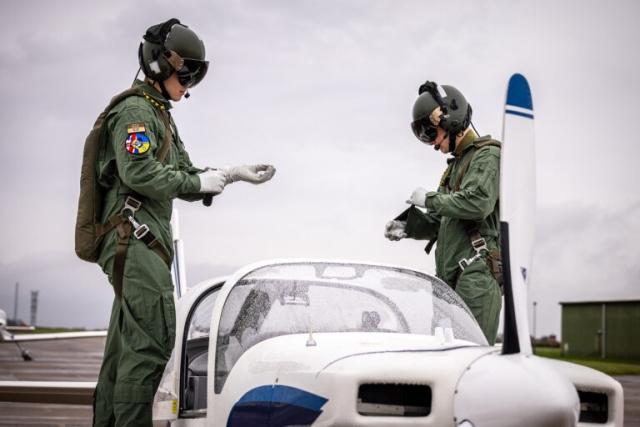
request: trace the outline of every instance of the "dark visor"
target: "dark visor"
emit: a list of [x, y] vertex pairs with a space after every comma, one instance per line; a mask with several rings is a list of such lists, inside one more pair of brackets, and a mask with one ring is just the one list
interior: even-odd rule
[[436, 126], [432, 124], [428, 116], [425, 116], [411, 123], [411, 127], [415, 136], [421, 141], [427, 144], [436, 140], [437, 132]]
[[184, 59], [183, 66], [178, 72], [178, 80], [181, 85], [187, 88], [191, 88], [195, 86], [203, 79], [207, 72], [209, 63], [208, 61], [197, 60], [193, 59]]

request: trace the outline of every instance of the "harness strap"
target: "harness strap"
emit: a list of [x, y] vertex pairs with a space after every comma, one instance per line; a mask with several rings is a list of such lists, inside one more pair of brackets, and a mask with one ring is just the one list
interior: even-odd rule
[[[118, 238], [112, 274], [112, 278], [115, 296], [121, 301], [125, 262], [133, 228], [132, 223], [120, 213], [113, 216], [107, 220], [108, 224], [112, 225], [107, 232], [116, 227], [118, 234]], [[169, 252], [150, 230], [140, 239], [163, 260], [167, 268], [171, 269], [171, 260]]]
[[[481, 250], [485, 250], [487, 254], [484, 258], [484, 260], [490, 272], [496, 281], [501, 290], [503, 289], [503, 278], [499, 262], [501, 259], [501, 251], [496, 249], [492, 250], [486, 249], [486, 242], [479, 232], [475, 221], [467, 220], [463, 222], [465, 230], [469, 237], [472, 246], [477, 253]], [[464, 269], [460, 268], [455, 281], [457, 282]]]
[[118, 218], [123, 215], [119, 214], [111, 217], [103, 224], [98, 224], [94, 227], [96, 227], [96, 235], [99, 237], [106, 235], [110, 231], [121, 223], [123, 218]]
[[170, 254], [161, 242], [149, 231], [140, 239], [164, 261], [168, 268], [171, 268], [171, 263]]
[[124, 266], [128, 249], [132, 226], [130, 222], [124, 218], [120, 213], [116, 216], [120, 216], [121, 222], [117, 225], [118, 237], [118, 242], [116, 250], [112, 275], [113, 286], [115, 295], [118, 300], [122, 300], [122, 290], [123, 282]]
[[[470, 153], [465, 162], [461, 167], [458, 173], [457, 179], [455, 185], [453, 189], [454, 193], [459, 191], [461, 186], [462, 180], [465, 174], [471, 160], [477, 150], [477, 147], [474, 147], [472, 152]], [[448, 191], [449, 190], [447, 186], [447, 193]]]

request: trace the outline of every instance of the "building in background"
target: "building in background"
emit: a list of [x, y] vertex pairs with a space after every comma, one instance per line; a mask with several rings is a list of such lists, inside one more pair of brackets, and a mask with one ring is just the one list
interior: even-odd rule
[[640, 297], [631, 299], [600, 300], [573, 302], [560, 302], [562, 309], [562, 355], [576, 357], [598, 357], [616, 359], [629, 359], [640, 360]]

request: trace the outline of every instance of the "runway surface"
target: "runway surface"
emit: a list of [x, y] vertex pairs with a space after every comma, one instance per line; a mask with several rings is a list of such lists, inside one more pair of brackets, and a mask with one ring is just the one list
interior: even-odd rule
[[[24, 343], [23, 347], [28, 349], [34, 361], [28, 362], [23, 361], [15, 344], [0, 344], [0, 381], [97, 381], [104, 348], [105, 338], [84, 338], [80, 339]], [[0, 402], [0, 426], [35, 426], [50, 427], [92, 426], [92, 406], [68, 405], [52, 405]], [[623, 385], [625, 396], [625, 427], [640, 427], [640, 376], [621, 376], [616, 378]], [[157, 426], [164, 425], [158, 422]]]

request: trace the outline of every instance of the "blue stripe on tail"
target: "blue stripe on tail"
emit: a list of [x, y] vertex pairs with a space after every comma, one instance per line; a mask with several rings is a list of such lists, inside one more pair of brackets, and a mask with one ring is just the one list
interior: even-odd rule
[[533, 114], [529, 114], [517, 111], [506, 109], [505, 112], [506, 114], [510, 114], [519, 116], [527, 118], [532, 119], [534, 118]]

